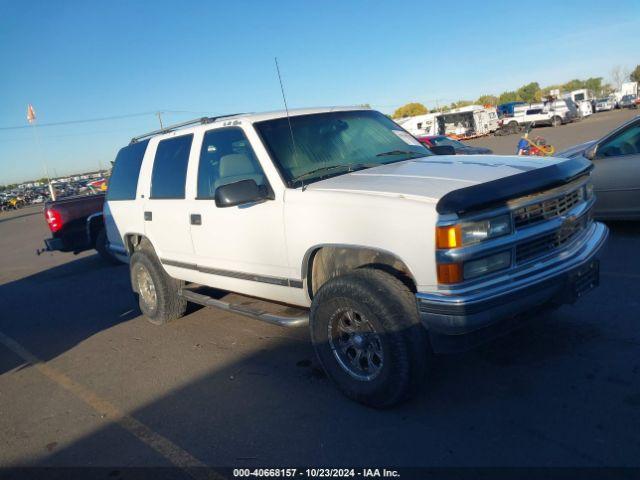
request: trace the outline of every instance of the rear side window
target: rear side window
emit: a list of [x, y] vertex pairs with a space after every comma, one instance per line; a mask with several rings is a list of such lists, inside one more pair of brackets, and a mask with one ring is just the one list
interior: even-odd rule
[[142, 162], [149, 140], [146, 140], [141, 142], [132, 144], [121, 149], [117, 155], [109, 182], [109, 186], [107, 194], [107, 200], [111, 201], [118, 200], [134, 200], [136, 196], [136, 192], [140, 169]]
[[151, 198], [160, 199], [181, 199], [185, 198], [185, 187], [188, 162], [193, 135], [185, 135], [168, 139], [159, 142], [154, 161], [151, 182]]

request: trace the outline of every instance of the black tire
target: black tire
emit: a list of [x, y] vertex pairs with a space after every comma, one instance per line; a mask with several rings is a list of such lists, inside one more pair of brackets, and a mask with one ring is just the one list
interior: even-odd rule
[[[146, 251], [135, 251], [131, 257], [130, 264], [130, 275], [133, 289], [138, 295], [140, 309], [150, 322], [157, 325], [162, 325], [184, 316], [187, 306], [187, 301], [178, 294], [184, 282], [171, 278], [163, 269], [156, 256]], [[147, 282], [151, 282], [150, 287]]]
[[101, 258], [107, 262], [115, 265], [121, 263], [110, 251], [107, 247], [108, 241], [106, 233], [106, 228], [102, 227], [97, 234], [95, 244], [95, 248]]
[[558, 116], [555, 116], [553, 117], [552, 118], [551, 124], [553, 127], [557, 127], [562, 125], [562, 118]]
[[[344, 394], [353, 400], [374, 408], [387, 408], [406, 400], [422, 386], [431, 352], [426, 331], [420, 323], [414, 295], [400, 280], [383, 271], [365, 268], [330, 280], [322, 286], [315, 296], [311, 307], [310, 318], [311, 339], [320, 362], [327, 374]], [[364, 360], [367, 368], [362, 373], [357, 369], [362, 366], [362, 355], [348, 354], [335, 346], [341, 344], [344, 348], [344, 335], [336, 325], [347, 321], [348, 312], [361, 320], [351, 324], [368, 325], [374, 330], [366, 332], [365, 347], [360, 347], [369, 353], [376, 348], [381, 352], [376, 362], [376, 353]], [[344, 366], [355, 358], [361, 358], [356, 367]], [[372, 378], [362, 378], [368, 374]]]

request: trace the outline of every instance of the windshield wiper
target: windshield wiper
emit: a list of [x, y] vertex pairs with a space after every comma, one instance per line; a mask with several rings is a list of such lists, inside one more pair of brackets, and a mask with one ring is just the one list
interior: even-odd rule
[[384, 156], [401, 155], [422, 156], [426, 156], [423, 154], [418, 152], [405, 150], [390, 150], [392, 151], [382, 152], [377, 154], [376, 156], [379, 157]]
[[359, 163], [357, 164], [342, 164], [322, 167], [312, 170], [301, 175], [291, 180], [292, 183], [302, 181], [311, 177], [321, 172], [326, 172], [337, 169], [344, 168], [349, 172], [355, 171], [357, 169], [370, 168], [382, 165], [379, 163]]

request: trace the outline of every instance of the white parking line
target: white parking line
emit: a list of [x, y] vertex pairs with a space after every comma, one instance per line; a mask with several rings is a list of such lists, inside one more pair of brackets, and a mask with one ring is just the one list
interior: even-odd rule
[[202, 462], [183, 449], [134, 418], [123, 413], [115, 406], [88, 388], [78, 383], [41, 360], [12, 338], [0, 332], [0, 343], [34, 367], [43, 375], [75, 396], [83, 401], [101, 415], [116, 423], [133, 435], [139, 440], [153, 449], [174, 465], [184, 471], [192, 477], [198, 480], [205, 479], [220, 479], [224, 478], [211, 470]]

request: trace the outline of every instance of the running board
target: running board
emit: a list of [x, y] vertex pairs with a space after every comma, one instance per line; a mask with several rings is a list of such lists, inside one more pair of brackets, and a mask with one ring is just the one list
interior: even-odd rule
[[234, 304], [213, 298], [213, 297], [192, 291], [186, 288], [180, 290], [179, 295], [186, 299], [187, 301], [208, 307], [212, 307], [239, 314], [258, 320], [284, 327], [299, 327], [308, 325], [309, 321], [308, 313], [294, 316], [278, 315], [244, 305]]

